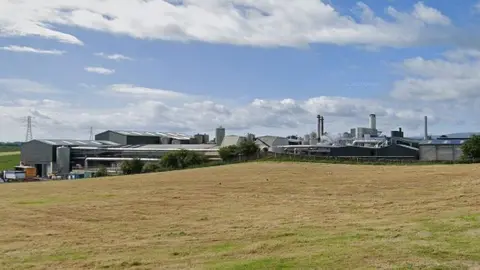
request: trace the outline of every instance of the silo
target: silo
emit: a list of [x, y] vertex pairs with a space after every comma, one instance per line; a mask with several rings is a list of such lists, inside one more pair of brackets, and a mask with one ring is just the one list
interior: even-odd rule
[[201, 134], [197, 134], [195, 135], [194, 136], [195, 140], [197, 144], [201, 144], [206, 143], [204, 140], [204, 136]]
[[57, 173], [62, 176], [68, 175], [70, 172], [70, 149], [71, 148], [62, 146], [57, 148], [56, 151], [57, 158], [56, 159]]
[[247, 136], [247, 141], [255, 141], [255, 135], [251, 133], [248, 133]]
[[216, 139], [216, 145], [219, 146], [221, 145], [225, 137], [225, 128], [224, 128], [221, 126], [216, 129], [216, 136], [215, 141]]
[[210, 139], [208, 134], [203, 134], [203, 143], [207, 144], [208, 142], [209, 144]]

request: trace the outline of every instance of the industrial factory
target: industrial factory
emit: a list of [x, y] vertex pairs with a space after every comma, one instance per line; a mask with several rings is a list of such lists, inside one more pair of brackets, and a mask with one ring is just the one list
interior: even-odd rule
[[120, 163], [126, 160], [139, 159], [146, 161], [157, 161], [166, 153], [183, 149], [204, 153], [211, 161], [220, 159], [218, 153], [220, 147], [239, 144], [243, 141], [254, 141], [264, 153], [279, 154], [287, 153], [301, 155], [332, 157], [357, 157], [379, 159], [436, 160], [458, 160], [462, 155], [460, 146], [467, 138], [458, 138], [450, 139], [446, 137], [432, 140], [428, 135], [427, 124], [427, 116], [424, 121], [425, 134], [423, 139], [406, 138], [401, 128], [390, 132], [390, 136], [383, 135], [377, 128], [377, 119], [375, 114], [370, 114], [368, 119], [369, 127], [355, 127], [339, 136], [332, 136], [325, 131], [324, 116], [317, 115], [317, 130], [303, 137], [293, 136], [284, 137], [274, 136], [256, 136], [250, 133], [245, 136], [227, 135], [224, 127], [218, 127], [215, 132], [215, 137], [212, 141], [207, 134], [188, 135], [175, 132], [107, 130], [96, 135], [94, 140], [38, 139], [28, 141], [21, 146], [21, 165], [35, 167], [38, 177], [47, 177], [53, 174], [63, 176], [67, 175], [73, 170], [93, 171], [101, 165], [111, 168], [118, 167]]

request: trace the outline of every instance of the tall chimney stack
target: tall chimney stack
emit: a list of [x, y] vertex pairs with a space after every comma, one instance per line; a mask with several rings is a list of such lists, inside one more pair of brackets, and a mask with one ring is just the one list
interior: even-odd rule
[[426, 116], [424, 116], [424, 140], [428, 140], [429, 139], [428, 134], [428, 117]]
[[370, 129], [376, 130], [376, 115], [374, 114], [370, 114], [369, 117], [369, 121]]
[[321, 135], [323, 136], [325, 134], [324, 127], [324, 118], [322, 115], [320, 121], [321, 119]]
[[321, 121], [322, 117], [321, 115], [317, 115], [317, 139], [319, 143], [321, 139], [321, 132], [322, 132], [321, 128], [322, 122], [321, 124], [322, 120]]

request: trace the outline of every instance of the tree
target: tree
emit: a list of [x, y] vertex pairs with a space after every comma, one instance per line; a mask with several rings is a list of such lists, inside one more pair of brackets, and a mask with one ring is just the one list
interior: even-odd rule
[[250, 141], [245, 141], [241, 142], [239, 146], [238, 146], [240, 154], [246, 157], [250, 157], [258, 153], [259, 149], [258, 145], [254, 142]]
[[474, 135], [464, 142], [461, 147], [463, 154], [462, 158], [465, 159], [480, 159], [480, 135]]
[[141, 173], [143, 168], [144, 164], [140, 159], [132, 159], [134, 160], [129, 160], [122, 162], [121, 167], [122, 172], [124, 175], [137, 174]]
[[182, 169], [193, 166], [200, 165], [206, 162], [206, 159], [204, 155], [193, 151], [190, 151], [183, 149], [182, 150], [169, 152], [163, 156], [160, 162], [162, 166], [166, 168], [177, 169]]
[[239, 151], [239, 150], [238, 146], [234, 145], [230, 145], [230, 146], [221, 147], [218, 152], [220, 156], [223, 161], [228, 162], [233, 160], [238, 157]]
[[161, 166], [159, 163], [160, 162], [148, 162], [144, 164], [142, 169], [142, 173], [149, 173], [158, 172], [160, 170]]
[[102, 165], [100, 165], [95, 175], [97, 177], [103, 177], [108, 176], [108, 172], [106, 167]]

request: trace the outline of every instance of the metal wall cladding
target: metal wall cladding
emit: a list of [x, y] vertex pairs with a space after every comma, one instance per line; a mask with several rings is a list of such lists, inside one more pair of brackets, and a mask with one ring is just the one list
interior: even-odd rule
[[420, 160], [427, 161], [433, 161], [437, 160], [437, 155], [436, 146], [434, 145], [421, 145], [419, 150]]
[[21, 161], [26, 165], [44, 164], [48, 164], [56, 160], [56, 147], [37, 140], [35, 140], [22, 144], [21, 149]]

